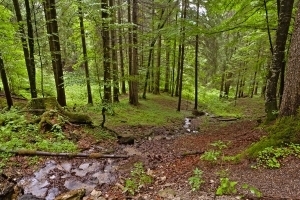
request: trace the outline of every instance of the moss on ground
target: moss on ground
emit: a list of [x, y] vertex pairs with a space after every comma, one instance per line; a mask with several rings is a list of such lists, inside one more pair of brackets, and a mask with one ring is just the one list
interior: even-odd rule
[[262, 138], [256, 143], [252, 145], [247, 149], [244, 151], [243, 155], [252, 158], [257, 157], [259, 152], [263, 150], [268, 147], [282, 147], [292, 143], [296, 144], [300, 144], [300, 116], [294, 116], [290, 117], [283, 117], [276, 120], [274, 124], [267, 127], [266, 130], [268, 133], [268, 135]]

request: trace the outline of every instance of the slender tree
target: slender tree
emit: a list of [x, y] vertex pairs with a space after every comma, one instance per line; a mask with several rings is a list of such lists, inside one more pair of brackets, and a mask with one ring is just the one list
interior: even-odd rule
[[138, 27], [138, 15], [137, 10], [138, 12], [138, 5], [137, 0], [132, 0], [132, 20], [134, 27], [133, 25], [132, 32], [133, 30], [132, 37], [132, 42], [133, 46], [132, 53], [132, 67], [130, 70], [130, 76], [134, 77], [133, 78], [133, 79], [130, 83], [131, 85], [129, 93], [129, 103], [136, 106], [137, 104], [138, 106], [138, 37], [137, 33]]
[[272, 61], [267, 79], [266, 91], [265, 98], [265, 108], [267, 115], [267, 120], [272, 120], [276, 118], [274, 111], [278, 110], [276, 93], [277, 95], [277, 86], [279, 75], [281, 70], [285, 55], [285, 49], [291, 18], [294, 0], [280, 0], [280, 8], [277, 32], [276, 33], [276, 39]]
[[[184, 42], [185, 38], [185, 25], [183, 22], [181, 25], [181, 42], [180, 47], [181, 51], [180, 56], [180, 68], [179, 81], [178, 100], [178, 104], [177, 111], [180, 111], [181, 109], [182, 92], [183, 84], [183, 73], [185, 54], [185, 46]], [[187, 0], [182, 0], [183, 14], [183, 20], [185, 20], [187, 15], [187, 8], [188, 4]]]
[[18, 0], [13, 0], [14, 7], [19, 27], [19, 31], [22, 44], [25, 61], [29, 80], [31, 95], [32, 99], [37, 97], [36, 84], [35, 76], [34, 57], [34, 48], [33, 37], [33, 33], [30, 15], [30, 11], [29, 4], [28, 0], [25, 1], [26, 5], [27, 19], [28, 30], [29, 42], [29, 48], [27, 41], [23, 22], [20, 8]]
[[108, 22], [109, 18], [108, 4], [108, 0], [102, 0], [102, 21], [103, 19], [102, 26], [102, 36], [103, 52], [103, 56], [104, 76], [104, 99], [103, 99], [105, 103], [111, 103], [111, 86], [110, 81], [111, 77], [110, 60], [111, 62], [110, 51], [110, 47], [109, 43], [110, 39], [109, 28]]
[[[115, 28], [112, 27], [110, 33], [111, 31], [111, 45], [112, 65], [113, 89], [113, 102], [119, 102], [119, 85], [118, 68], [118, 63], [117, 48], [117, 44], [116, 40], [117, 40], [116, 32]], [[111, 13], [112, 17], [111, 23], [114, 24], [116, 23], [116, 15], [114, 9]], [[109, 0], [110, 7], [113, 8], [114, 8], [114, 0]]]
[[93, 104], [92, 94], [91, 90], [90, 79], [89, 71], [88, 60], [87, 52], [86, 41], [85, 31], [83, 19], [82, 2], [82, 0], [78, 0], [78, 9], [80, 25], [81, 38], [82, 44], [82, 49], [84, 61], [85, 74], [86, 78], [87, 93], [88, 97], [88, 104]]
[[[197, 110], [198, 108], [198, 67], [199, 63], [198, 59], [199, 55], [199, 34], [196, 34], [195, 43], [195, 77], [194, 84], [195, 88], [194, 105], [194, 109]], [[199, 26], [199, 18], [200, 4], [200, 0], [197, 0], [197, 8], [196, 21], [196, 25]]]
[[158, 94], [160, 93], [159, 89], [160, 91], [160, 74], [161, 68], [160, 70], [161, 66], [160, 68], [161, 62], [161, 46], [162, 44], [161, 40], [161, 36], [160, 34], [158, 38], [157, 53], [157, 61], [156, 66], [154, 72], [155, 70], [155, 74], [154, 81], [155, 79], [153, 94]]
[[[126, 94], [125, 74], [124, 65], [124, 57], [123, 48], [123, 44], [122, 33], [123, 29], [120, 25], [118, 32], [119, 32], [119, 42], [118, 40], [119, 46], [119, 62], [121, 74], [121, 90], [122, 94]], [[118, 6], [119, 4], [118, 11], [118, 24], [121, 24], [122, 22], [123, 14], [122, 16], [121, 4], [121, 0], [118, 0]]]
[[58, 32], [58, 27], [56, 11], [56, 5], [55, 0], [47, 0], [43, 2], [44, 6], [45, 16], [46, 20], [48, 37], [51, 54], [53, 71], [54, 73], [55, 82], [57, 94], [57, 99], [58, 103], [62, 106], [66, 106], [66, 100], [64, 83], [63, 68], [61, 57], [60, 42]]
[[5, 94], [8, 107], [9, 110], [13, 105], [13, 102], [10, 91], [8, 82], [6, 72], [4, 66], [4, 64], [1, 53], [0, 54], [0, 72], [3, 86]]

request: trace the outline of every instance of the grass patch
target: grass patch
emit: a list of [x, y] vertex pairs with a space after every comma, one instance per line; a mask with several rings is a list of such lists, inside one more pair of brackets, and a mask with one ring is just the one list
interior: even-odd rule
[[113, 116], [107, 116], [107, 124], [110, 126], [121, 125], [125, 123], [128, 125], [154, 125], [159, 126], [164, 125], [174, 120], [182, 120], [187, 113], [186, 111], [178, 112], [177, 113], [176, 108], [177, 98], [173, 98], [169, 96], [165, 95], [157, 95], [147, 94], [147, 100], [141, 99], [139, 101], [140, 104], [137, 106], [133, 106], [128, 103], [128, 99], [123, 99], [118, 103], [113, 105], [114, 112]]

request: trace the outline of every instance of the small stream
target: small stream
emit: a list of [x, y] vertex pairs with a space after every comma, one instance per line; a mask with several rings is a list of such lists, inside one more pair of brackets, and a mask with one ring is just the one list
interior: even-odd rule
[[109, 159], [105, 162], [100, 162], [94, 161], [88, 162], [84, 162], [78, 166], [66, 161], [67, 162], [58, 163], [52, 160], [46, 162], [44, 167], [35, 172], [31, 177], [25, 177], [18, 182], [18, 186], [23, 187], [25, 195], [26, 194], [30, 193], [34, 196], [48, 200], [53, 200], [58, 195], [63, 192], [62, 189], [61, 183], [64, 182], [63, 186], [69, 190], [82, 189], [82, 188], [86, 189], [86, 196], [92, 192], [97, 186], [101, 186], [105, 184], [110, 184], [116, 180], [115, 170], [111, 159]]

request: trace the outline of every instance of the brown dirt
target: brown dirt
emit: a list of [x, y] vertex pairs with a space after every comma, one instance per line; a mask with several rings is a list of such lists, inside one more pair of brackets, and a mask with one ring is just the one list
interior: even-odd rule
[[[170, 188], [175, 191], [177, 199], [236, 199], [236, 196], [243, 195], [245, 199], [256, 199], [256, 197], [248, 191], [242, 188], [243, 183], [253, 186], [259, 190], [263, 195], [262, 199], [300, 199], [300, 160], [294, 157], [290, 157], [285, 159], [281, 168], [274, 170], [262, 168], [254, 169], [251, 166], [255, 164], [255, 160], [249, 160], [245, 159], [237, 163], [223, 162], [211, 163], [200, 160], [201, 154], [205, 151], [212, 149], [211, 143], [220, 140], [229, 144], [223, 152], [225, 156], [236, 155], [241, 152], [250, 145], [266, 134], [264, 130], [258, 126], [256, 119], [264, 115], [263, 105], [258, 105], [247, 99], [242, 99], [238, 101], [238, 105], [246, 111], [247, 117], [234, 121], [230, 121], [222, 122], [217, 119], [208, 117], [201, 117], [193, 119], [192, 124], [200, 131], [197, 133], [189, 133], [182, 128], [184, 119], [162, 127], [130, 127], [126, 126], [125, 129], [131, 129], [132, 132], [137, 133], [146, 132], [151, 134], [146, 138], [137, 140], [134, 145], [120, 145], [114, 142], [107, 144], [97, 144], [105, 147], [115, 149], [115, 154], [126, 154], [125, 149], [128, 147], [135, 149], [140, 155], [131, 156], [128, 160], [119, 160], [117, 169], [119, 179], [111, 187], [102, 188], [104, 196], [108, 199], [169, 199], [161, 197], [158, 192], [167, 188]], [[133, 165], [136, 161], [142, 161], [150, 172], [154, 178], [154, 183], [150, 186], [146, 188], [142, 188], [135, 197], [131, 197], [122, 192], [118, 184], [124, 185], [124, 181], [129, 175]], [[233, 197], [215, 197], [215, 191], [219, 184], [220, 173], [226, 173], [230, 180], [238, 181], [238, 193]], [[203, 170], [203, 178], [205, 182], [201, 187], [199, 191], [192, 192], [187, 180], [192, 174], [195, 168]], [[15, 172], [26, 174], [32, 173], [35, 170], [25, 162], [23, 158], [17, 156], [11, 159], [23, 163], [22, 171], [16, 166], [12, 166], [4, 172], [8, 174]], [[92, 139], [88, 137], [85, 141], [80, 140], [80, 144], [87, 148], [92, 145]], [[116, 127], [115, 131], [121, 131], [123, 127]], [[196, 153], [192, 155], [182, 156], [186, 153]], [[165, 104], [170, 106], [170, 101]], [[85, 146], [81, 143], [86, 143]]]

